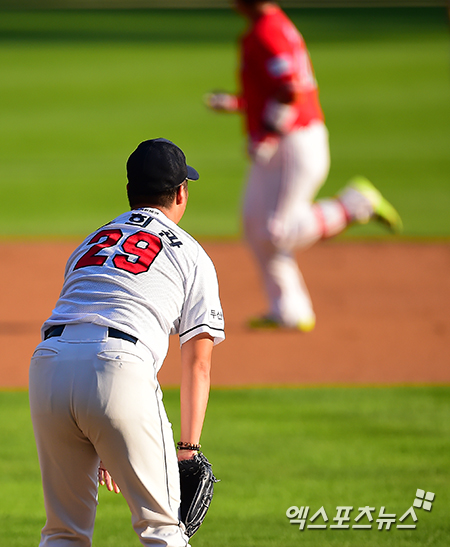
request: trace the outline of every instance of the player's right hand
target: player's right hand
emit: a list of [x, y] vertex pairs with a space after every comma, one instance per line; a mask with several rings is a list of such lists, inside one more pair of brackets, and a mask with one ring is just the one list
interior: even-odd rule
[[100, 485], [106, 485], [107, 489], [112, 492], [113, 491], [116, 493], [120, 493], [120, 489], [112, 478], [110, 474], [104, 466], [101, 461], [98, 470], [98, 481]]
[[279, 137], [276, 135], [267, 135], [265, 138], [259, 141], [249, 141], [248, 152], [250, 157], [257, 163], [263, 165], [267, 165], [278, 150], [279, 142]]
[[235, 95], [223, 92], [214, 92], [204, 95], [203, 99], [206, 106], [213, 110], [218, 111], [233, 112], [238, 110], [238, 99]]

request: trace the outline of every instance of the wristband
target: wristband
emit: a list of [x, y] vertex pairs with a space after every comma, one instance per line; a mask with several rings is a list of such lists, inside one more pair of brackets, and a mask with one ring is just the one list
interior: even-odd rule
[[201, 447], [201, 445], [200, 444], [196, 444], [185, 442], [179, 441], [177, 444], [177, 450], [188, 450], [199, 451]]

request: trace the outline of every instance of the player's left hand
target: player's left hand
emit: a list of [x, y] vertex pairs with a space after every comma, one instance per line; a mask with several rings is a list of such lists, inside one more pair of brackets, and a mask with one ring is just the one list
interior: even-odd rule
[[120, 489], [112, 478], [110, 474], [104, 466], [102, 462], [100, 462], [98, 470], [98, 481], [100, 485], [106, 485], [107, 489], [116, 493], [120, 493]]
[[178, 461], [189, 460], [193, 459], [196, 454], [198, 454], [198, 451], [194, 450], [181, 450], [177, 452], [177, 457]]
[[212, 471], [211, 464], [201, 452], [197, 452], [192, 458], [188, 459], [179, 460], [178, 464], [180, 475], [181, 503], [180, 508], [180, 517], [186, 529], [186, 534], [190, 537], [196, 532], [202, 523], [208, 510], [213, 496], [214, 488], [214, 483], [218, 481]]

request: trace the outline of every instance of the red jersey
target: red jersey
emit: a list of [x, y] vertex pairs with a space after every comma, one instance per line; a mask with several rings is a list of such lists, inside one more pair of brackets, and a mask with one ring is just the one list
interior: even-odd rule
[[240, 73], [242, 89], [242, 104], [246, 117], [247, 131], [253, 140], [261, 140], [268, 132], [263, 123], [263, 112], [269, 100], [274, 98], [278, 89], [287, 85], [294, 90], [298, 98], [292, 106], [296, 109], [296, 117], [292, 129], [309, 125], [314, 120], [323, 120], [324, 116], [319, 102], [318, 88], [308, 51], [303, 38], [295, 26], [279, 7], [275, 6], [258, 19], [241, 39], [241, 66]]

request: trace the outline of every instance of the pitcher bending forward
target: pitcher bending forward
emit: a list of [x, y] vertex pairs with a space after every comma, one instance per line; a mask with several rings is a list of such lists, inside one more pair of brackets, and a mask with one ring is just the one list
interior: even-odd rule
[[171, 426], [165, 412], [157, 374], [168, 351], [169, 335], [178, 333], [181, 346], [181, 441], [178, 459], [192, 458], [198, 449], [209, 393], [212, 346], [224, 340], [224, 326], [216, 274], [212, 262], [197, 242], [177, 225], [184, 213], [188, 199], [188, 180], [199, 179], [198, 173], [188, 165], [181, 149], [165, 139], [143, 141], [129, 158], [127, 164], [129, 210], [89, 235], [68, 260], [62, 292], [50, 317], [42, 327], [42, 341], [37, 347], [31, 360], [29, 382], [30, 406], [41, 470], [47, 521], [42, 531], [40, 547], [91, 546], [97, 502], [98, 476], [112, 489], [121, 490], [130, 508], [133, 527], [143, 545], [187, 546], [189, 541], [179, 517], [180, 491], [177, 457]]

